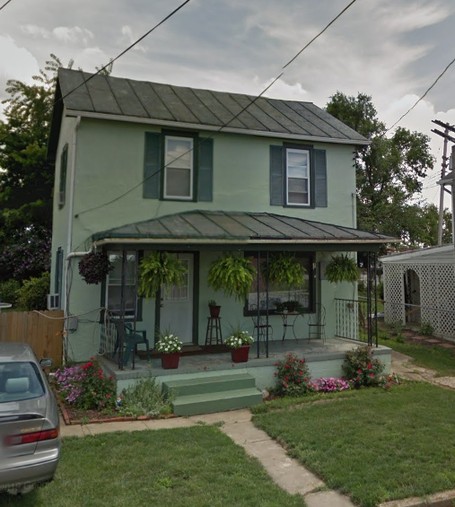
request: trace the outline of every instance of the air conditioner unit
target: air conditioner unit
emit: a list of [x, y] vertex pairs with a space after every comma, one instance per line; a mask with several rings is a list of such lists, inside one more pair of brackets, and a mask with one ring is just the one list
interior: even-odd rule
[[60, 295], [58, 294], [48, 294], [47, 297], [47, 309], [49, 310], [53, 310], [60, 309]]

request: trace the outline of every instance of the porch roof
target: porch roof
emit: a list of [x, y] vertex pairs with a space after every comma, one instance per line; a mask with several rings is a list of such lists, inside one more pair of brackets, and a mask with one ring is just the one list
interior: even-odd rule
[[367, 232], [348, 227], [306, 220], [300, 218], [262, 212], [209, 211], [195, 210], [165, 216], [114, 228], [93, 234], [92, 239], [97, 245], [110, 244], [160, 244], [182, 246], [189, 248], [200, 245], [241, 246], [285, 247], [291, 250], [293, 245], [302, 249], [306, 245], [313, 250], [316, 245], [321, 249], [344, 250], [377, 250], [381, 244], [398, 241], [397, 239], [380, 234]]

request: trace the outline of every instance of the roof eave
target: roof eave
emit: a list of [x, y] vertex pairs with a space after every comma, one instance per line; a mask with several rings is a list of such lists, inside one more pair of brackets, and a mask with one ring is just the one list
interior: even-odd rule
[[297, 134], [282, 132], [278, 132], [215, 126], [213, 125], [198, 124], [155, 119], [133, 116], [129, 116], [95, 112], [66, 109], [65, 116], [78, 116], [93, 119], [126, 122], [165, 127], [190, 129], [211, 132], [218, 132], [247, 135], [307, 141], [362, 146], [370, 145], [372, 141], [365, 139], [358, 139], [338, 138]]

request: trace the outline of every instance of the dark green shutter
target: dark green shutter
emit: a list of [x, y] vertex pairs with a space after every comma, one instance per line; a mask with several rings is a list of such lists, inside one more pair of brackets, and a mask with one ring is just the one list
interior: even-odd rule
[[313, 152], [315, 173], [315, 198], [314, 203], [315, 207], [328, 207], [327, 198], [327, 175], [326, 154], [326, 150], [319, 150], [315, 149]]
[[198, 189], [197, 196], [198, 201], [213, 201], [213, 139], [209, 138], [204, 138], [199, 141], [198, 161], [199, 165], [198, 169], [197, 180]]
[[145, 134], [144, 174], [143, 172], [143, 198], [159, 199], [160, 195], [161, 167], [161, 135], [158, 133], [153, 133], [149, 132]]
[[282, 146], [270, 146], [270, 205], [282, 206], [283, 204], [284, 185], [283, 166], [283, 150]]
[[65, 204], [66, 198], [66, 182], [67, 176], [68, 154], [68, 144], [65, 144], [62, 151], [60, 159], [60, 171], [59, 194], [59, 200], [58, 202], [60, 210]]

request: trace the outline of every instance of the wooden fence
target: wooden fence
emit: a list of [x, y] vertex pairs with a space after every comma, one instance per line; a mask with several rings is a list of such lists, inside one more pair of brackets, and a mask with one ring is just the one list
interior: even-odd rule
[[53, 366], [61, 366], [63, 354], [63, 334], [64, 326], [63, 311], [25, 312], [6, 311], [0, 312], [0, 341], [13, 342], [24, 342], [30, 345], [39, 359], [45, 357], [53, 359]]

